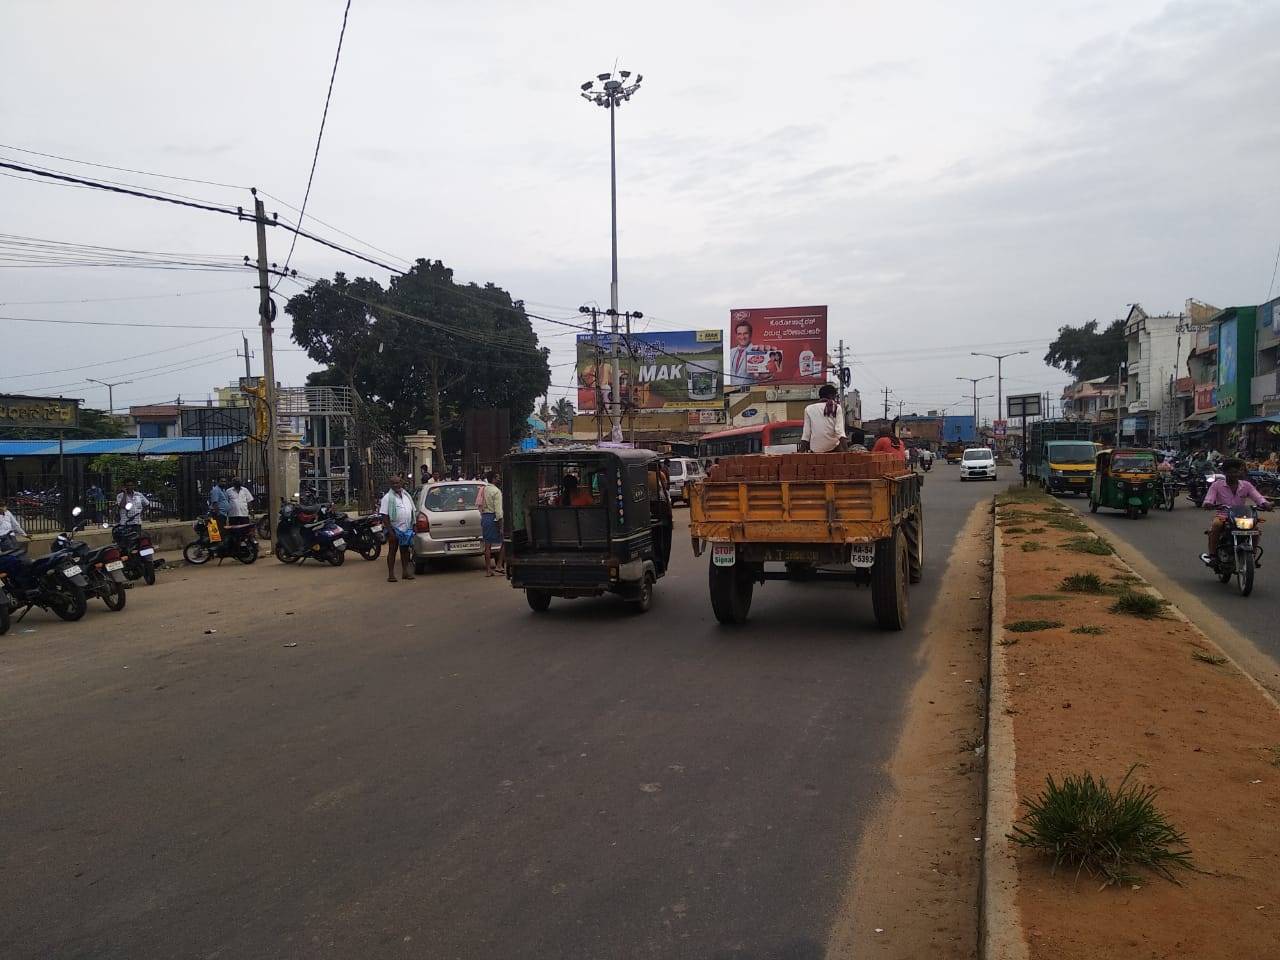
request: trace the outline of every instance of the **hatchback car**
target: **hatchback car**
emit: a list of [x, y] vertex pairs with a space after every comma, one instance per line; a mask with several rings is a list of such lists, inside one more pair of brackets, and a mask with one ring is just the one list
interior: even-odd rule
[[988, 448], [971, 448], [964, 451], [960, 462], [961, 470], [961, 480], [976, 479], [997, 479], [996, 465], [993, 452]]
[[427, 484], [419, 491], [416, 502], [419, 513], [411, 546], [415, 572], [424, 573], [429, 560], [451, 557], [481, 555], [483, 551], [481, 515], [476, 505], [477, 496], [485, 484], [475, 481], [448, 481]]
[[689, 501], [685, 488], [688, 483], [705, 480], [705, 474], [700, 460], [689, 458], [670, 458], [667, 462], [670, 481], [670, 494], [673, 502], [683, 502], [687, 505]]

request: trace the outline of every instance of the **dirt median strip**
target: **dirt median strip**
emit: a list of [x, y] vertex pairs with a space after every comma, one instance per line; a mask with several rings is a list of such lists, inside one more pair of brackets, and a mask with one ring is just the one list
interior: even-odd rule
[[[998, 499], [996, 545], [998, 579], [993, 606], [991, 716], [986, 883], [984, 893], [985, 955], [989, 957], [1075, 958], [1144, 957], [1234, 958], [1275, 956], [1280, 932], [1280, 718], [1274, 702], [1226, 657], [1215, 642], [1175, 611], [1068, 508], [1047, 497], [1018, 493]], [[1177, 884], [1141, 866], [1130, 867], [1125, 882], [1102, 887], [1104, 877], [1070, 868], [1054, 871], [1049, 857], [1009, 841], [1010, 815], [1025, 818], [1051, 776], [1057, 783], [1089, 773], [1115, 791], [1129, 773], [1128, 788], [1155, 788], [1154, 806], [1187, 841], [1194, 869], [1173, 869]]]

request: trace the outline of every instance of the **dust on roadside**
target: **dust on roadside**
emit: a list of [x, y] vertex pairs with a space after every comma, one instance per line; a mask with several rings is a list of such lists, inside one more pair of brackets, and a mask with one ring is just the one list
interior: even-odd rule
[[827, 939], [830, 958], [971, 958], [976, 956], [984, 758], [982, 741], [986, 700], [985, 682], [989, 627], [991, 522], [989, 502], [979, 502], [971, 512], [944, 566], [925, 574], [944, 578], [927, 623], [922, 651], [923, 671], [909, 698], [902, 735], [887, 768], [892, 792], [866, 824], [842, 900]]

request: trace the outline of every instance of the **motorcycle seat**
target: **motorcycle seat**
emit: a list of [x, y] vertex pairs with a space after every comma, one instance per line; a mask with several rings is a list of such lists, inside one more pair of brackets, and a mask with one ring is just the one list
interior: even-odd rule
[[224, 529], [231, 531], [243, 531], [248, 529], [252, 529], [255, 525], [253, 521], [245, 521], [240, 523], [228, 522], [224, 525]]

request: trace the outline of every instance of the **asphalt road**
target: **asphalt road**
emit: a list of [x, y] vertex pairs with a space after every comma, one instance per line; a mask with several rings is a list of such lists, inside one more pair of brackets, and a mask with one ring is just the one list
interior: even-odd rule
[[927, 580], [913, 590], [912, 628], [900, 634], [875, 629], [867, 590], [835, 585], [770, 583], [758, 589], [750, 623], [733, 632], [715, 625], [706, 592], [705, 560], [694, 561], [680, 520], [672, 575], [660, 582], [653, 611], [637, 617], [614, 599], [557, 601], [540, 617], [502, 580], [485, 578], [474, 561], [409, 582], [386, 584], [384, 564], [350, 560], [344, 568], [285, 567], [272, 561], [166, 573], [156, 587], [135, 589], [120, 615], [96, 607], [78, 624], [63, 624], [37, 611], [0, 642], [0, 824], [0, 957], [16, 958], [329, 957], [632, 957], [817, 958], [864, 820], [887, 786], [882, 770], [898, 734], [929, 607], [954, 537], [974, 502], [993, 493], [992, 484], [960, 484], [953, 468], [939, 466], [926, 483]]
[[[1193, 506], [1184, 493], [1180, 494], [1173, 512], [1152, 511], [1145, 517], [1130, 521], [1120, 512], [1102, 508], [1092, 517], [1131, 545], [1173, 582], [1199, 599], [1273, 659], [1280, 660], [1280, 635], [1275, 628], [1277, 614], [1280, 610], [1280, 545], [1274, 529], [1276, 522], [1264, 525], [1263, 546], [1268, 549], [1275, 540], [1276, 553], [1264, 556], [1263, 566], [1256, 571], [1254, 590], [1248, 599], [1240, 596], [1234, 582], [1223, 585], [1198, 557], [1207, 547], [1206, 530], [1213, 514]], [[1064, 497], [1061, 502], [1075, 506], [1082, 514], [1088, 514], [1088, 502], [1086, 497]]]

